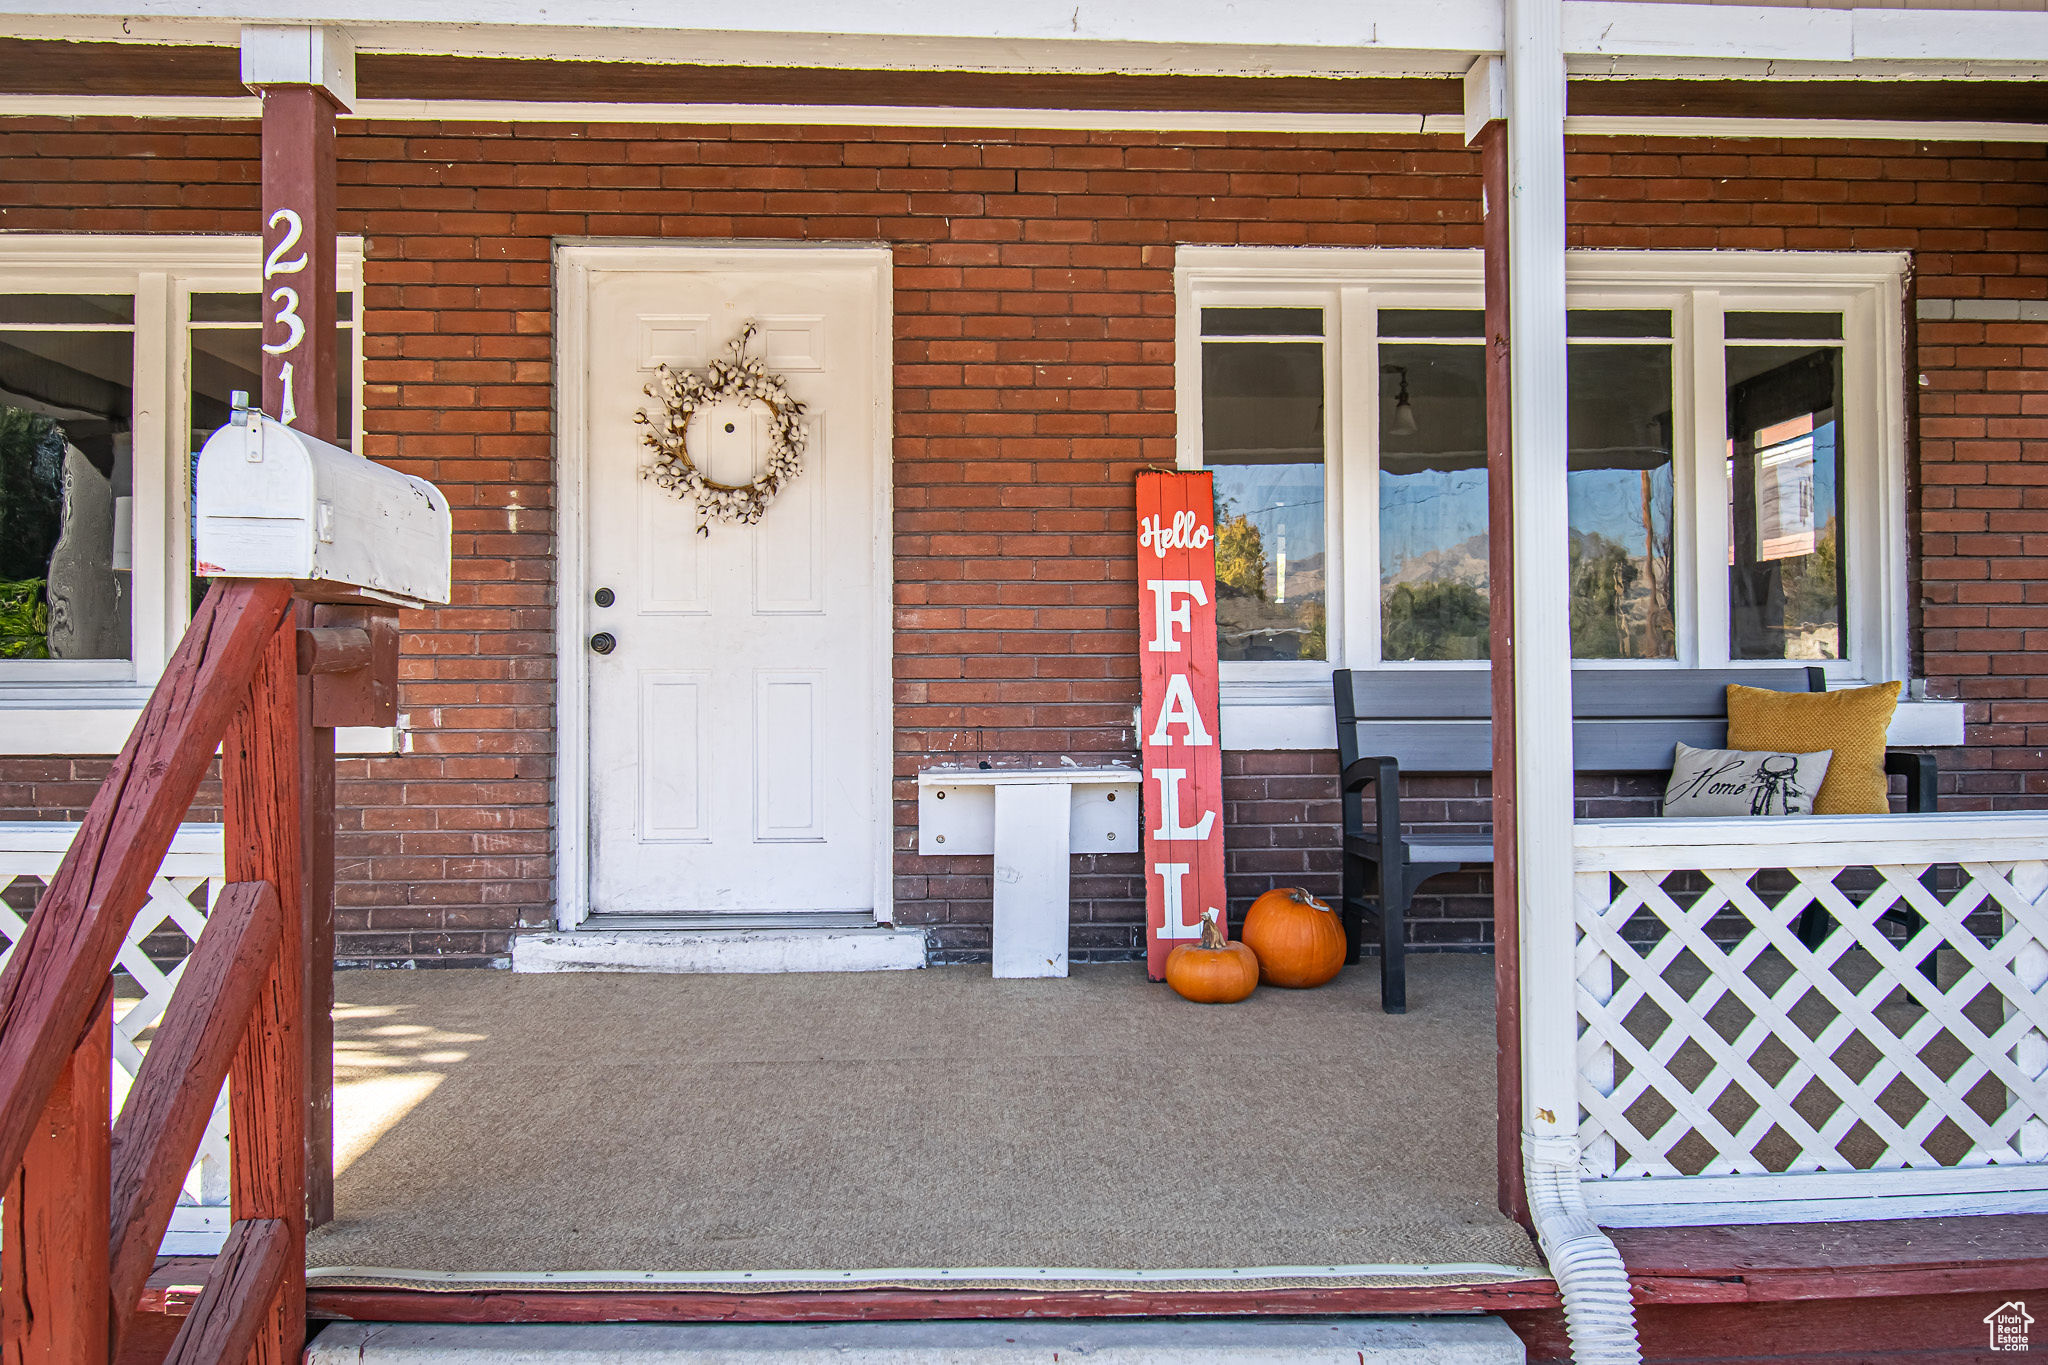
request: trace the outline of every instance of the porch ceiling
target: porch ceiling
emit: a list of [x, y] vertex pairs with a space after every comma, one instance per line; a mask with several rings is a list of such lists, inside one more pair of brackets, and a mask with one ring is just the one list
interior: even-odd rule
[[[1262, 1285], [1483, 1282], [1543, 1275], [1530, 1239], [1495, 1210], [1491, 959], [1427, 955], [1411, 961], [1416, 1004], [1406, 1017], [1381, 1014], [1371, 971], [1354, 969], [1320, 992], [1265, 991], [1231, 1010], [1187, 1005], [1128, 966], [1080, 967], [1070, 980], [997, 981], [973, 967], [856, 975], [708, 976], [522, 976], [485, 972], [345, 973], [338, 982], [338, 1219], [310, 1239], [316, 1284], [424, 1284], [453, 1271], [468, 1285], [533, 1286], [541, 1272], [588, 1283], [847, 1288], [830, 1270], [1004, 1267], [1133, 1270], [1293, 1266], [1352, 1267], [1347, 1274], [1263, 1278]], [[1252, 1288], [1245, 1282], [1167, 1275], [1144, 1287]], [[1031, 1287], [1104, 1283], [1084, 1270], [1028, 1281]], [[951, 1275], [944, 1282], [1024, 1287], [1015, 1279]], [[886, 1274], [863, 1283], [921, 1284], [940, 1278]], [[793, 1277], [730, 1282], [762, 1270], [800, 1272]]]

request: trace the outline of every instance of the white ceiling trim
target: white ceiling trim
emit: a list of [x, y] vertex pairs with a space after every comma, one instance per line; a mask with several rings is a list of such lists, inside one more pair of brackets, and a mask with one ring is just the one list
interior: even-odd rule
[[[1502, 18], [1498, 0], [1359, 0], [1337, 7], [1320, 0], [1005, 0], [956, 0], [942, 7], [905, 0], [761, 0], [720, 11], [716, 28], [701, 28], [703, 10], [645, 0], [555, 0], [543, 9], [518, 0], [348, 0], [146, 0], [139, 14], [135, 0], [0, 0], [0, 32], [22, 37], [236, 46], [243, 24], [324, 24], [346, 27], [362, 52], [874, 69], [1218, 75], [1462, 75], [1475, 57], [1502, 52]], [[1640, 75], [1812, 76], [1826, 72], [1931, 78], [2041, 77], [2048, 58], [2048, 12], [1798, 8], [1621, 0], [1564, 0], [1564, 46], [1574, 68]]]
[[[1406, 115], [1308, 114], [1252, 111], [1124, 111], [882, 106], [746, 105], [363, 99], [342, 120], [427, 121], [708, 126], [724, 125], [1160, 132], [1246, 131], [1312, 134], [1463, 135], [1466, 123], [1462, 114]], [[1776, 138], [2017, 143], [2048, 143], [2048, 124], [1744, 118], [1581, 116], [1565, 120], [1569, 135], [1692, 138]], [[256, 97], [36, 96], [0, 96], [0, 117], [105, 117], [257, 119], [262, 111]]]

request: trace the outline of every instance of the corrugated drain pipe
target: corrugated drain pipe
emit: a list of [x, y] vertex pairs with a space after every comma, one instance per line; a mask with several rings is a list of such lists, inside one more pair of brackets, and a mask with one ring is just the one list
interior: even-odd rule
[[1567, 1165], [1542, 1159], [1532, 1150], [1525, 1161], [1528, 1199], [1539, 1241], [1560, 1291], [1574, 1361], [1579, 1365], [1640, 1365], [1641, 1358], [1627, 1271], [1613, 1242], [1593, 1221], [1581, 1191], [1576, 1160]]

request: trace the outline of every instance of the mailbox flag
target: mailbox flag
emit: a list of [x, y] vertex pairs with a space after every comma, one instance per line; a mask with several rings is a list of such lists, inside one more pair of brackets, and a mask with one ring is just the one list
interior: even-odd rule
[[1203, 914], [1213, 911], [1222, 926], [1226, 915], [1215, 596], [1215, 539], [1212, 476], [1206, 472], [1144, 471], [1136, 476], [1139, 647], [1142, 694], [1140, 738], [1144, 764], [1144, 855], [1147, 893], [1146, 956], [1149, 978], [1163, 980], [1166, 955], [1180, 942], [1198, 938]]

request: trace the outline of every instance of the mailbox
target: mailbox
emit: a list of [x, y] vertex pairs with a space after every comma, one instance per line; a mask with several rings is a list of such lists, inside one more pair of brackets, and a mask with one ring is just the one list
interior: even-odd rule
[[198, 574], [222, 577], [292, 579], [309, 586], [308, 596], [330, 600], [380, 600], [410, 607], [450, 600], [451, 522], [447, 500], [430, 482], [391, 470], [243, 406], [239, 396], [232, 420], [205, 441], [195, 475], [195, 555]]

